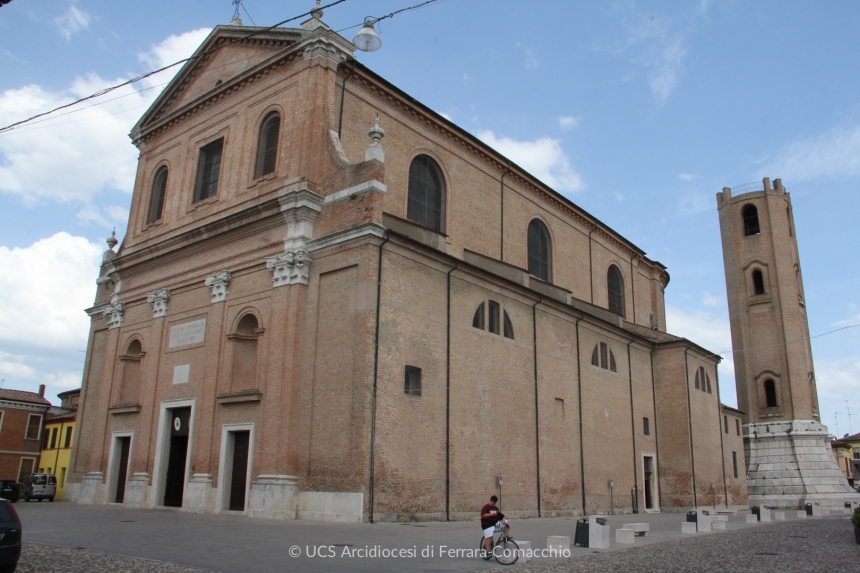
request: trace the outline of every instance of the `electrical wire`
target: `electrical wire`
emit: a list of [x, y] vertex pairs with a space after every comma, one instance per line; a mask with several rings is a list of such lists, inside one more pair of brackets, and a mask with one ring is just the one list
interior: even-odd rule
[[51, 114], [56, 111], [70, 107], [82, 102], [99, 97], [112, 91], [131, 84], [186, 62], [203, 57], [225, 47], [264, 33], [287, 23], [312, 14], [314, 12], [332, 7], [347, 1], [348, 0], [336, 0], [324, 6], [316, 7], [309, 11], [299, 15], [282, 21], [276, 24], [213, 47], [197, 55], [193, 55], [153, 71], [148, 72], [116, 85], [98, 91], [88, 96], [50, 110], [0, 128], [0, 134], [38, 118]]

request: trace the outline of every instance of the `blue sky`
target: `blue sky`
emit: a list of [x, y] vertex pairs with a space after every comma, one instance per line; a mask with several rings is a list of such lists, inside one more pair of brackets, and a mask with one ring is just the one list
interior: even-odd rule
[[[860, 269], [857, 246], [860, 172], [860, 45], [860, 4], [848, 2], [739, 1], [651, 2], [576, 2], [481, 0], [444, 0], [381, 22], [382, 50], [358, 54], [359, 60], [419, 100], [498, 149], [627, 237], [667, 266], [672, 278], [666, 294], [669, 329], [717, 352], [731, 349], [715, 194], [719, 189], [779, 177], [792, 195], [812, 335], [860, 323]], [[111, 228], [124, 235], [137, 155], [126, 134], [171, 75], [164, 73], [95, 101], [100, 105], [0, 135], [0, 376], [5, 386], [31, 390], [47, 382], [49, 398], [80, 383], [89, 319], [81, 310], [91, 305], [99, 257]], [[126, 3], [97, 0], [15, 0], [0, 10], [0, 126], [10, 123], [189, 55], [212, 26], [231, 21], [231, 0]], [[841, 435], [850, 430], [860, 432], [860, 327], [812, 339], [824, 423]], [[323, 19], [337, 31], [413, 4], [418, 0], [350, 0], [327, 11]], [[313, 1], [245, 0], [245, 24], [270, 25], [308, 10]], [[723, 402], [736, 405], [731, 355], [727, 354], [720, 371]], [[342, 32], [351, 39], [357, 28]]]

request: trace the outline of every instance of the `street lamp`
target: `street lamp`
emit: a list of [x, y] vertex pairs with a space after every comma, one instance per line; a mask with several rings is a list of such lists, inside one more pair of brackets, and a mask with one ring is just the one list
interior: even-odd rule
[[372, 52], [377, 50], [381, 47], [382, 43], [381, 39], [374, 28], [374, 20], [369, 17], [365, 19], [364, 27], [357, 33], [353, 40], [354, 44], [358, 50], [366, 52]]

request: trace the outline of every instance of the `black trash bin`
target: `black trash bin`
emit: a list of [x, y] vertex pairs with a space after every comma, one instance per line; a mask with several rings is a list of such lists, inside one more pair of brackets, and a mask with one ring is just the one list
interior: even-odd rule
[[805, 508], [807, 516], [812, 516], [813, 514], [813, 507], [812, 503], [805, 503]]
[[687, 522], [692, 522], [697, 523], [697, 512], [694, 510], [687, 512], [686, 519]]
[[577, 521], [576, 529], [575, 531], [574, 546], [578, 545], [582, 547], [589, 547], [589, 524], [587, 518], [582, 518]]

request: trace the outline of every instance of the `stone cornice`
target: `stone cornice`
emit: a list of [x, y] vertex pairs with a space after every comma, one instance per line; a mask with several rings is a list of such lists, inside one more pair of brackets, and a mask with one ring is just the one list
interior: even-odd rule
[[[509, 160], [464, 130], [443, 118], [419, 102], [385, 80], [361, 64], [357, 64], [353, 78], [377, 97], [398, 110], [406, 116], [421, 123], [431, 131], [458, 146], [471, 155], [476, 157], [500, 172], [506, 172]], [[535, 178], [516, 164], [511, 164], [512, 169], [505, 181], [513, 179], [522, 187], [539, 196], [541, 200], [557, 208], [586, 228], [596, 228], [599, 235], [631, 258], [639, 258], [649, 270], [664, 269], [661, 264], [646, 257], [644, 252], [600, 221], [580, 208], [570, 201]]]

